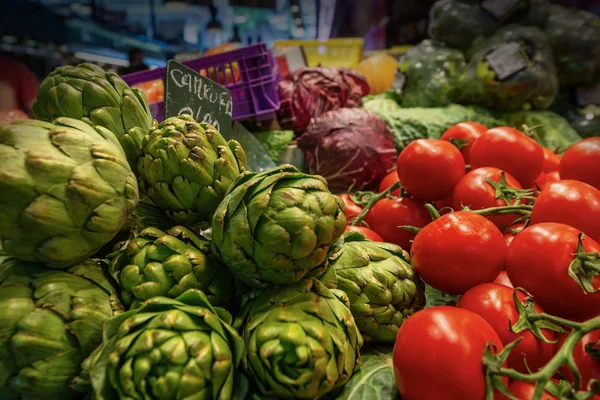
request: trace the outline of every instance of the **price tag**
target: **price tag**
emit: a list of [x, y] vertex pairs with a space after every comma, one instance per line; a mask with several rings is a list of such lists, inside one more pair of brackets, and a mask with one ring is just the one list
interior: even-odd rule
[[577, 103], [579, 107], [584, 107], [588, 105], [600, 105], [600, 84], [584, 87], [580, 87], [576, 89], [576, 93]]
[[206, 122], [214, 126], [224, 137], [228, 137], [232, 130], [232, 101], [230, 91], [206, 77], [174, 60], [170, 60], [167, 64], [165, 80], [165, 99], [164, 118], [186, 114], [192, 116], [197, 122]]
[[528, 61], [524, 53], [522, 52], [519, 44], [515, 42], [510, 42], [500, 46], [486, 56], [486, 60], [494, 71], [498, 80], [501, 81], [526, 68], [528, 64]]
[[518, 8], [520, 1], [518, 0], [485, 0], [481, 2], [481, 8], [488, 13], [494, 18], [499, 21], [504, 21]]

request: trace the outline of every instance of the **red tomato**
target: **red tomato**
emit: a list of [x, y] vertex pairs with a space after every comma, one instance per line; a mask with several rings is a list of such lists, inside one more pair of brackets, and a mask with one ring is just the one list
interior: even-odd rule
[[453, 294], [461, 294], [480, 283], [491, 282], [496, 278], [504, 266], [507, 254], [507, 248], [501, 233], [489, 220], [472, 212], [462, 211], [447, 214], [425, 226], [416, 236], [412, 245], [411, 256], [414, 268], [422, 279], [431, 286], [446, 293]]
[[600, 190], [582, 182], [571, 180], [563, 180], [546, 184], [535, 201], [531, 215], [531, 225], [543, 222], [560, 222], [574, 227], [583, 231], [584, 233], [597, 241], [600, 241], [600, 196]]
[[567, 149], [562, 158], [559, 169], [560, 175], [563, 179], [572, 179], [581, 181], [589, 184], [600, 190], [600, 137], [591, 137], [582, 140], [576, 143]]
[[[454, 210], [453, 205], [453, 197], [451, 193], [450, 195], [443, 199], [435, 201], [434, 204], [435, 208], [442, 214], [445, 214]], [[457, 210], [460, 211], [460, 209]]]
[[553, 171], [545, 174], [545, 180], [544, 185], [548, 183], [560, 181], [561, 179], [558, 171]]
[[473, 169], [486, 166], [499, 168], [509, 173], [520, 182], [523, 186], [527, 186], [533, 182], [539, 176], [543, 169], [544, 163], [544, 152], [541, 146], [536, 142], [518, 130], [508, 127], [497, 127], [489, 130], [478, 139], [474, 143], [471, 150], [471, 166]]
[[353, 202], [348, 194], [344, 193], [337, 196], [344, 202], [345, 206], [345, 213], [346, 217], [349, 222], [354, 219], [362, 212], [363, 208]]
[[453, 145], [446, 141], [431, 139], [420, 139], [412, 142], [401, 152], [397, 162], [397, 170], [400, 182], [405, 190], [414, 197], [421, 200], [430, 201], [443, 199], [451, 193], [455, 185], [465, 173], [465, 161], [459, 150]]
[[[587, 294], [582, 290], [574, 279], [569, 276], [568, 269], [574, 258], [578, 243], [578, 236], [581, 231], [568, 225], [557, 223], [540, 223], [526, 228], [515, 237], [509, 247], [506, 268], [510, 281], [517, 287], [523, 287], [534, 296], [535, 301], [550, 314], [566, 318], [583, 318], [593, 315], [597, 315], [600, 308], [600, 295]], [[586, 235], [583, 239], [583, 245], [586, 252], [600, 252], [600, 244]], [[600, 275], [593, 280], [595, 288], [600, 288]]]
[[[514, 396], [520, 400], [532, 400], [535, 392], [535, 383], [531, 382], [519, 381], [512, 381], [508, 387], [509, 390]], [[559, 400], [550, 394], [545, 390], [540, 400]], [[501, 394], [495, 399], [508, 400], [508, 397]]]
[[[398, 175], [396, 171], [394, 170], [385, 176], [379, 185], [378, 192], [382, 192], [395, 183], [399, 181]], [[391, 192], [392, 195], [396, 196], [400, 195], [400, 189], [396, 189]]]
[[519, 223], [521, 224], [516, 224], [507, 229], [503, 234], [506, 245], [509, 246], [512, 241], [517, 234], [522, 231], [525, 225], [524, 223]]
[[[600, 380], [600, 361], [595, 359], [587, 352], [585, 348], [587, 344], [594, 343], [600, 341], [600, 329], [587, 333], [577, 344], [574, 349], [573, 354], [575, 362], [581, 374], [582, 384], [582, 388], [586, 389], [590, 380], [593, 379]], [[573, 381], [574, 377], [571, 371], [567, 366], [562, 366], [560, 371], [568, 380]], [[566, 339], [567, 335], [563, 334], [557, 344], [556, 350], [558, 351]]]
[[542, 172], [540, 174], [529, 188], [529, 189], [540, 190], [545, 185], [547, 181], [547, 177], [546, 173]]
[[485, 126], [476, 122], [463, 122], [452, 126], [441, 135], [441, 140], [451, 141], [451, 139], [463, 140], [467, 142], [460, 150], [465, 160], [466, 165], [470, 163], [470, 153], [473, 142], [489, 129]]
[[558, 171], [561, 160], [562, 157], [553, 151], [546, 147], [542, 147], [544, 154], [544, 162], [543, 173], [547, 173], [555, 171]]
[[431, 216], [425, 207], [423, 202], [411, 198], [401, 197], [394, 198], [385, 198], [378, 201], [365, 217], [365, 221], [371, 229], [378, 233], [385, 241], [399, 245], [405, 250], [410, 251], [412, 243], [416, 233], [405, 230], [397, 227], [404, 225], [413, 226], [421, 228], [431, 222]]
[[[523, 338], [511, 352], [507, 360], [508, 367], [524, 373], [528, 372], [527, 366], [534, 372], [543, 367], [554, 355], [554, 344], [545, 343], [541, 340], [537, 339], [531, 331], [525, 331], [517, 334], [511, 331], [510, 326], [515, 324], [519, 319], [519, 313], [513, 299], [513, 289], [500, 284], [490, 283], [486, 283], [476, 286], [467, 291], [459, 300], [457, 306], [474, 312], [486, 320], [494, 329], [499, 336], [504, 347], [519, 338]], [[544, 329], [543, 333], [547, 339], [554, 341], [556, 335], [553, 331]], [[517, 297], [522, 301], [526, 296], [523, 292], [517, 292]], [[536, 312], [541, 313], [542, 309], [536, 305]]]
[[346, 227], [346, 231], [356, 231], [362, 233], [365, 237], [367, 239], [373, 241], [380, 242], [384, 242], [383, 238], [373, 230], [368, 228], [364, 226], [355, 226], [349, 225]]
[[494, 344], [499, 352], [503, 349], [501, 341], [494, 329], [482, 318], [476, 314], [467, 310], [446, 306], [438, 306], [419, 311], [407, 319], [400, 327], [393, 350], [393, 360], [396, 382], [402, 398], [409, 400], [484, 400], [486, 386], [484, 377], [483, 356], [487, 342]]
[[[484, 167], [473, 170], [465, 175], [456, 185], [453, 192], [453, 208], [459, 211], [464, 205], [474, 210], [494, 207], [507, 206], [506, 202], [501, 199], [496, 199], [496, 189], [486, 180], [489, 179], [495, 182], [500, 182], [502, 170], [492, 167]], [[491, 221], [500, 228], [510, 225], [521, 216], [515, 214], [485, 216]], [[514, 177], [507, 173], [504, 174], [508, 188], [521, 189], [523, 188]]]
[[12, 123], [17, 121], [29, 119], [28, 115], [22, 111], [18, 109], [12, 109], [8, 110], [0, 110], [0, 126], [12, 124]]
[[503, 270], [494, 281], [493, 283], [494, 283], [506, 286], [510, 288], [514, 288], [514, 287], [510, 281], [507, 274], [505, 270]]

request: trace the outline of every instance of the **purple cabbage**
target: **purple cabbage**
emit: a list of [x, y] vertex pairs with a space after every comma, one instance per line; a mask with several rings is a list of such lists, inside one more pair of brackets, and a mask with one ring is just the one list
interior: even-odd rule
[[315, 118], [326, 112], [334, 109], [360, 107], [362, 97], [368, 94], [370, 89], [368, 84], [363, 76], [346, 68], [315, 67], [313, 68], [303, 68], [295, 71], [280, 82], [278, 88], [281, 104], [278, 113], [279, 122], [284, 129], [290, 129], [300, 133], [304, 131], [312, 118]]
[[397, 156], [392, 134], [386, 123], [371, 112], [361, 108], [343, 108], [329, 111], [316, 118], [312, 119], [305, 133], [298, 138], [298, 144], [305, 154], [305, 160], [310, 173], [321, 175], [326, 178], [332, 191], [345, 192], [352, 186], [356, 190], [376, 190], [379, 183], [385, 176], [395, 168]]

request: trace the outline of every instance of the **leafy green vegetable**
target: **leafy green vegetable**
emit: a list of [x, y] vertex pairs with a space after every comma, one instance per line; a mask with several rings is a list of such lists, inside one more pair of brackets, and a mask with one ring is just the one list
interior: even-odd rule
[[429, 35], [433, 38], [443, 42], [452, 47], [465, 50], [479, 39], [490, 36], [504, 25], [516, 23], [543, 27], [549, 15], [551, 6], [549, 0], [534, 0], [520, 1], [512, 13], [499, 20], [489, 13], [480, 5], [481, 1], [475, 0], [439, 0], [434, 3], [430, 11]]
[[426, 300], [426, 304], [425, 308], [447, 305], [453, 306], [457, 303], [460, 296], [458, 295], [450, 295], [440, 291], [426, 284], [425, 292]]
[[526, 111], [512, 113], [507, 116], [507, 121], [509, 125], [526, 132], [539, 143], [553, 150], [564, 151], [572, 144], [582, 139], [580, 135], [574, 130], [566, 119], [551, 111]]
[[600, 19], [594, 14], [574, 8], [569, 8], [558, 5], [552, 5], [550, 16], [546, 24], [544, 32], [552, 48], [557, 67], [559, 80], [562, 86], [578, 85], [591, 83], [600, 76]]
[[399, 66], [399, 71], [406, 76], [406, 82], [402, 91], [402, 107], [435, 107], [444, 106], [460, 99], [461, 81], [465, 68], [465, 59], [461, 51], [447, 47], [442, 43], [430, 40], [425, 40], [418, 45], [410, 49], [403, 58]]
[[438, 139], [449, 127], [460, 122], [469, 121], [478, 122], [490, 127], [504, 124], [487, 110], [474, 106], [465, 106], [453, 104], [446, 107], [430, 108], [403, 108], [391, 99], [384, 96], [373, 96], [364, 100], [364, 108], [371, 111], [388, 124], [394, 135], [396, 149], [401, 150], [412, 141], [422, 138], [431, 138]]
[[359, 400], [366, 399], [393, 400], [399, 397], [394, 375], [393, 365], [392, 352], [381, 352], [375, 349], [367, 349], [363, 354], [361, 358], [363, 364], [360, 368], [344, 386], [342, 390], [336, 398], [336, 400]]
[[261, 143], [271, 158], [277, 163], [295, 137], [294, 132], [290, 130], [273, 130], [271, 131], [258, 132], [254, 134]]
[[[537, 28], [520, 26], [507, 26], [496, 33], [490, 38], [475, 45], [471, 52], [464, 81], [465, 85], [462, 99], [467, 102], [501, 110], [519, 110], [525, 107], [548, 108], [554, 100], [558, 92], [559, 85], [553, 60], [552, 51], [543, 32]], [[506, 77], [497, 76], [496, 72], [489, 63], [488, 56], [502, 47], [511, 44], [517, 44], [520, 56], [525, 59], [526, 67]]]

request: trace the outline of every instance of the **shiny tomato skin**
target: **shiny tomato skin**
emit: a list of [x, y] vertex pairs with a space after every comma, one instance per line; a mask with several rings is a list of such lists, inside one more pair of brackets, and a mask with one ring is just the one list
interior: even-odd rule
[[587, 235], [600, 242], [600, 199], [600, 191], [592, 186], [585, 183], [573, 180], [563, 180], [546, 184], [535, 201], [531, 215], [531, 225], [543, 222], [560, 222], [574, 227], [581, 230]]
[[373, 230], [368, 228], [364, 226], [355, 226], [349, 225], [346, 227], [346, 231], [354, 231], [362, 233], [367, 240], [378, 242], [384, 242], [383, 238]]
[[544, 186], [549, 183], [554, 182], [560, 181], [561, 179], [559, 172], [560, 171], [551, 171], [553, 172], [546, 173], [545, 176]]
[[500, 352], [503, 348], [500, 339], [495, 331], [483, 318], [467, 310], [446, 306], [438, 306], [419, 311], [407, 319], [400, 327], [393, 350], [393, 363], [397, 386], [403, 399], [412, 400], [483, 400], [485, 396], [485, 384], [482, 358], [487, 342], [493, 343]]
[[506, 245], [509, 246], [512, 241], [517, 234], [524, 229], [525, 224], [524, 223], [521, 223], [513, 225], [510, 228], [505, 230], [503, 234]]
[[544, 154], [544, 162], [543, 173], [547, 173], [555, 171], [558, 171], [561, 160], [562, 157], [553, 151], [546, 147], [542, 147]]
[[364, 208], [356, 204], [355, 204], [347, 193], [344, 193], [337, 196], [344, 202], [345, 208], [345, 215], [349, 223], [353, 219], [355, 219], [362, 211]]
[[[522, 381], [512, 381], [508, 387], [508, 389], [514, 396], [520, 400], [532, 400], [535, 392], [535, 383]], [[540, 400], [559, 400], [554, 396], [553, 396], [546, 391], [545, 390]], [[497, 398], [496, 396], [496, 400], [508, 400], [509, 398], [501, 394]]]
[[465, 163], [464, 158], [458, 149], [447, 141], [432, 139], [419, 139], [410, 143], [400, 154], [397, 161], [397, 172], [403, 188], [416, 199], [427, 201], [433, 201], [442, 199], [449, 195], [456, 184], [465, 173]]
[[[486, 320], [494, 329], [505, 346], [521, 337], [522, 339], [511, 352], [507, 360], [508, 367], [524, 373], [528, 372], [527, 366], [534, 372], [543, 367], [554, 355], [554, 344], [545, 343], [535, 337], [531, 331], [526, 331], [516, 334], [511, 331], [510, 326], [515, 324], [519, 319], [519, 313], [513, 299], [514, 290], [504, 285], [493, 283], [485, 283], [476, 286], [467, 291], [458, 301], [457, 307], [466, 309], [476, 313]], [[543, 328], [543, 332], [548, 339], [554, 341], [556, 333]], [[522, 292], [517, 292], [518, 297], [521, 301], [527, 296]], [[536, 304], [536, 312], [541, 313], [542, 309]]]
[[494, 281], [493, 283], [503, 285], [510, 288], [514, 288], [514, 287], [510, 281], [507, 274], [505, 270], [504, 270], [500, 272], [500, 273]]
[[528, 189], [532, 189], [535, 191], [539, 191], [545, 185], [547, 180], [546, 175], [543, 171], [540, 174], [533, 183]]
[[[588, 344], [600, 341], [600, 329], [591, 332], [584, 336], [576, 345], [573, 352], [575, 362], [581, 374], [582, 384], [582, 388], [587, 388], [589, 381], [592, 379], [600, 380], [600, 361], [595, 359], [586, 351], [585, 346]], [[560, 371], [568, 381], [573, 381], [574, 377], [569, 367], [563, 366]], [[568, 334], [562, 334], [556, 346], [556, 351], [558, 351], [564, 342]]]
[[[466, 174], [457, 184], [454, 189], [452, 196], [454, 210], [461, 210], [464, 205], [474, 210], [482, 209], [486, 208], [506, 206], [506, 202], [501, 199], [495, 199], [496, 191], [492, 185], [486, 181], [489, 179], [496, 182], [500, 182], [502, 170], [492, 167], [481, 167], [473, 170]], [[509, 225], [521, 216], [515, 214], [485, 216], [501, 229]], [[505, 177], [508, 187], [518, 189], [522, 189], [520, 183], [512, 176], [505, 172]]]
[[413, 226], [421, 228], [431, 222], [431, 216], [425, 207], [424, 203], [415, 199], [404, 197], [397, 197], [395, 198], [384, 198], [377, 202], [373, 208], [369, 211], [364, 220], [372, 230], [376, 232], [387, 242], [397, 244], [409, 252], [416, 233], [405, 230], [397, 227], [404, 225]]
[[470, 153], [473, 142], [489, 129], [480, 123], [468, 121], [470, 122], [462, 122], [452, 126], [445, 131], [441, 137], [441, 140], [451, 141], [451, 139], [465, 140], [469, 142], [460, 149], [467, 165], [470, 161]]
[[[378, 189], [379, 192], [382, 192], [395, 183], [399, 181], [398, 175], [396, 171], [397, 170], [394, 170], [387, 174], [380, 183]], [[396, 189], [391, 192], [392, 195], [396, 196], [400, 195], [400, 189]]]
[[574, 144], [565, 152], [561, 161], [559, 170], [560, 176], [564, 179], [569, 179], [578, 180], [589, 184], [600, 190], [600, 137], [591, 137], [582, 140]]
[[431, 286], [446, 293], [453, 294], [461, 294], [479, 284], [493, 281], [503, 269], [507, 255], [507, 249], [501, 232], [487, 219], [474, 213], [466, 211], [448, 213], [424, 227], [414, 239], [411, 251], [411, 257], [413, 266], [421, 278]]
[[489, 130], [474, 142], [471, 151], [471, 166], [473, 169], [481, 167], [495, 167], [506, 171], [519, 181], [525, 188], [533, 183], [543, 170], [544, 162], [544, 152], [541, 146], [535, 141], [516, 129], [508, 127], [497, 127]]
[[[574, 257], [577, 247], [580, 230], [564, 224], [550, 222], [533, 225], [520, 232], [513, 240], [508, 249], [508, 258], [506, 264], [506, 269], [510, 280], [515, 287], [522, 287], [532, 294], [535, 300], [547, 313], [566, 318], [583, 318], [597, 314], [600, 309], [600, 295], [586, 294], [568, 274], [568, 268]], [[583, 239], [583, 245], [586, 252], [600, 252], [600, 244], [586, 235]], [[600, 275], [594, 279], [594, 287], [600, 288]]]

